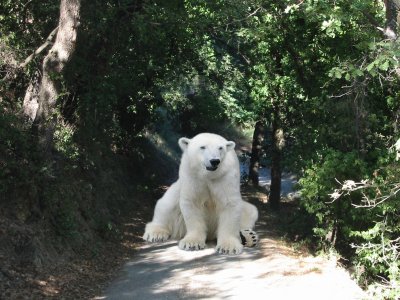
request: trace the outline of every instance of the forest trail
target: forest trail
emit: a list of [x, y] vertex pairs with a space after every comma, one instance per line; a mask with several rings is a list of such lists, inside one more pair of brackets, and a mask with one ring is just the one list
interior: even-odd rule
[[[366, 296], [345, 270], [338, 266], [334, 260], [318, 257], [314, 257], [304, 251], [296, 251], [282, 241], [274, 227], [273, 223], [279, 221], [267, 207], [257, 200], [260, 211], [260, 219], [257, 223], [256, 229], [260, 237], [260, 244], [255, 248], [245, 248], [243, 253], [238, 256], [227, 256], [215, 254], [214, 249], [215, 244], [208, 244], [206, 250], [191, 252], [179, 250], [175, 241], [162, 244], [142, 244], [131, 261], [127, 262], [114, 281], [109, 285], [104, 294], [96, 299], [215, 299], [245, 299], [249, 297], [253, 299], [342, 299], [362, 299]], [[245, 192], [243, 196], [254, 203], [254, 192]]]

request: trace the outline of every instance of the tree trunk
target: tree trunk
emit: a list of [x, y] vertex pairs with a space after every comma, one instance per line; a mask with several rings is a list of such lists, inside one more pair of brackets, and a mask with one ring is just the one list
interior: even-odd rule
[[262, 145], [264, 138], [265, 129], [264, 126], [265, 121], [264, 120], [260, 120], [256, 122], [253, 135], [252, 148], [249, 170], [249, 178], [255, 187], [259, 185], [259, 174], [258, 170], [259, 170]]
[[271, 181], [269, 201], [271, 208], [278, 209], [280, 205], [281, 183], [281, 178], [282, 172], [281, 167], [282, 153], [285, 143], [283, 131], [280, 127], [279, 116], [279, 109], [278, 105], [276, 105], [273, 112], [272, 129], [272, 140], [271, 163]]
[[60, 94], [63, 72], [67, 64], [70, 60], [75, 50], [77, 34], [77, 29], [79, 25], [80, 11], [81, 0], [61, 0], [60, 9], [60, 16], [57, 34], [54, 44], [44, 59], [43, 64], [42, 76], [38, 81], [38, 87], [34, 88], [36, 83], [31, 83], [26, 93], [24, 103], [33, 103], [37, 100], [37, 109], [34, 105], [30, 106], [38, 111], [30, 111], [30, 117], [34, 119], [34, 125], [38, 132], [39, 144], [46, 154], [52, 149], [54, 131], [56, 124], [56, 102]]
[[397, 38], [398, 30], [398, 25], [400, 21], [400, 0], [385, 0], [384, 3], [385, 3], [386, 11], [386, 23], [385, 34], [388, 38], [393, 39], [393, 40]]

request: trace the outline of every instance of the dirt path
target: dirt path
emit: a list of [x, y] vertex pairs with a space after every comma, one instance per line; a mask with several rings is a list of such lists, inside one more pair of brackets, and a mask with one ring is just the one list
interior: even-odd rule
[[261, 210], [261, 218], [257, 225], [256, 229], [260, 236], [260, 244], [257, 248], [251, 249], [245, 248], [244, 253], [238, 256], [226, 256], [214, 254], [214, 244], [208, 244], [208, 248], [203, 251], [189, 252], [179, 250], [176, 242], [152, 245], [146, 244], [142, 245], [133, 259], [125, 264], [118, 276], [98, 299], [229, 299], [291, 299], [361, 299], [365, 296], [360, 288], [350, 278], [349, 274], [343, 269], [337, 266], [335, 261], [309, 255], [305, 252], [299, 253], [287, 246], [279, 237], [272, 223], [271, 213], [267, 211], [265, 207], [259, 203]]

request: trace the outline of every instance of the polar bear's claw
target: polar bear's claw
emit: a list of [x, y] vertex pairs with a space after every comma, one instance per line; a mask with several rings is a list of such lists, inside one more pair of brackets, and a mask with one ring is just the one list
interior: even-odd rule
[[182, 250], [191, 251], [195, 251], [204, 249], [206, 245], [205, 246], [205, 242], [201, 241], [192, 240], [188, 239], [183, 239], [179, 242], [178, 247]]
[[158, 231], [154, 230], [148, 230], [148, 232], [147, 230], [143, 236], [143, 239], [149, 242], [153, 242], [155, 243], [168, 241], [171, 235], [166, 231], [162, 230]]
[[234, 255], [242, 253], [243, 249], [243, 245], [241, 244], [239, 240], [233, 238], [228, 240], [227, 240], [217, 244], [216, 248], [216, 252], [220, 254], [223, 254]]

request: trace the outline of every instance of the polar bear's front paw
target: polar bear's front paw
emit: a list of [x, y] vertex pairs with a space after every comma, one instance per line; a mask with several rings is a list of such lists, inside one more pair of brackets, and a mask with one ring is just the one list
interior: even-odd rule
[[192, 238], [183, 238], [179, 243], [178, 245], [181, 250], [185, 250], [190, 251], [200, 250], [204, 249], [206, 245], [204, 240]]
[[146, 228], [146, 230], [143, 236], [143, 239], [149, 242], [163, 242], [167, 241], [170, 237], [170, 235], [169, 231], [161, 227], [156, 227], [152, 228]]
[[238, 238], [232, 237], [231, 238], [227, 238], [217, 242], [216, 251], [220, 254], [229, 254], [227, 255], [240, 254], [243, 250], [243, 246]]

